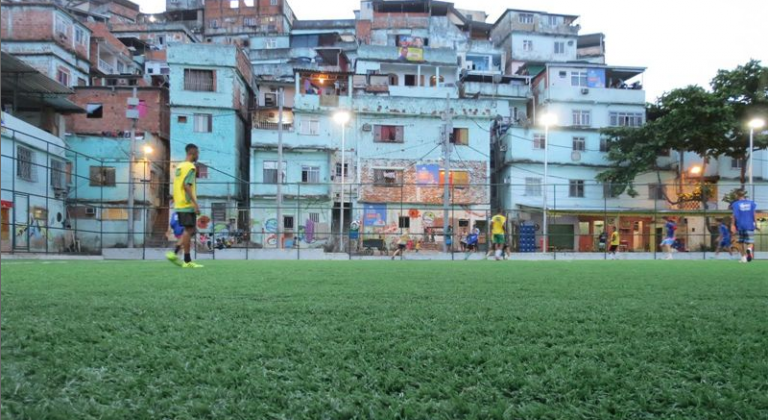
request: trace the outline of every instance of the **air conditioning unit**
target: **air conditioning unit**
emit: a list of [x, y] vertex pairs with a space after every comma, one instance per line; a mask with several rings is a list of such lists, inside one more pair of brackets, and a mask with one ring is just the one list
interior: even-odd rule
[[581, 157], [581, 152], [577, 151], [573, 151], [571, 155], [571, 157], [572, 161], [577, 162], [578, 162], [581, 160], [582, 156]]
[[87, 206], [85, 209], [85, 214], [91, 216], [95, 216], [96, 214], [96, 208], [91, 206]]
[[363, 124], [362, 129], [362, 131], [367, 132], [371, 132], [372, 130], [372, 126], [373, 125], [365, 123], [367, 124]]
[[581, 92], [583, 95], [588, 95], [590, 91], [588, 88], [583, 88], [582, 87]]

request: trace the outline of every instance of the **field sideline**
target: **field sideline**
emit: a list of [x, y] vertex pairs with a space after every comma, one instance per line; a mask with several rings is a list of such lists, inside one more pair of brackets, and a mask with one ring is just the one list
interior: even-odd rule
[[10, 262], [2, 263], [2, 417], [9, 419], [461, 419], [768, 418], [768, 265], [762, 262], [745, 265], [724, 261], [470, 262], [308, 262], [206, 261], [204, 270], [183, 270], [163, 262]]

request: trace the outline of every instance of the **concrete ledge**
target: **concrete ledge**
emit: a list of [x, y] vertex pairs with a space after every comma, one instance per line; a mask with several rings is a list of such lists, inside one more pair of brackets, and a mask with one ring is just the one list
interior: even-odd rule
[[64, 254], [56, 254], [20, 253], [10, 254], [2, 253], [0, 258], [3, 260], [36, 260], [59, 261], [103, 261], [104, 257], [99, 255], [95, 256], [87, 256]]

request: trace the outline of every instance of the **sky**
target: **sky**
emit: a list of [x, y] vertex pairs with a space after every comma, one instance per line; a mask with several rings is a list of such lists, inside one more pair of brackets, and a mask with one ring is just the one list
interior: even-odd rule
[[[768, 66], [768, 34], [764, 26], [768, 11], [768, 0], [733, 0], [717, 3], [713, 0], [643, 0], [625, 1], [591, 0], [455, 0], [456, 8], [484, 10], [489, 14], [489, 22], [494, 22], [506, 8], [527, 9], [557, 13], [579, 15], [583, 34], [602, 32], [606, 34], [607, 63], [611, 65], [648, 67], [644, 80], [649, 102], [668, 90], [693, 84], [707, 87], [719, 69], [732, 69], [754, 57]], [[299, 19], [352, 19], [354, 10], [359, 8], [359, 0], [288, 0]], [[164, 0], [133, 0], [142, 5], [142, 12], [158, 12], [164, 9]]]

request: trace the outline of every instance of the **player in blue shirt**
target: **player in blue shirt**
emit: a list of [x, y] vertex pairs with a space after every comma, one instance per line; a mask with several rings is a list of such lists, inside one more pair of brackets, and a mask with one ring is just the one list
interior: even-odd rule
[[738, 234], [738, 239], [739, 247], [742, 257], [740, 262], [743, 263], [751, 262], [753, 259], [753, 252], [752, 247], [755, 241], [756, 219], [756, 210], [757, 206], [755, 202], [745, 198], [746, 194], [743, 190], [739, 190], [736, 194], [738, 200], [732, 203], [731, 207], [732, 209], [735, 229]]
[[665, 222], [665, 229], [666, 233], [665, 238], [661, 243], [661, 247], [667, 254], [666, 260], [673, 260], [672, 254], [674, 251], [674, 246], [676, 239], [676, 235], [677, 225], [675, 221], [667, 217], [662, 218]]
[[719, 225], [718, 229], [719, 231], [719, 235], [717, 239], [717, 248], [715, 256], [716, 260], [722, 251], [727, 251], [732, 258], [733, 254], [733, 251], [731, 229], [724, 219], [719, 219]]

